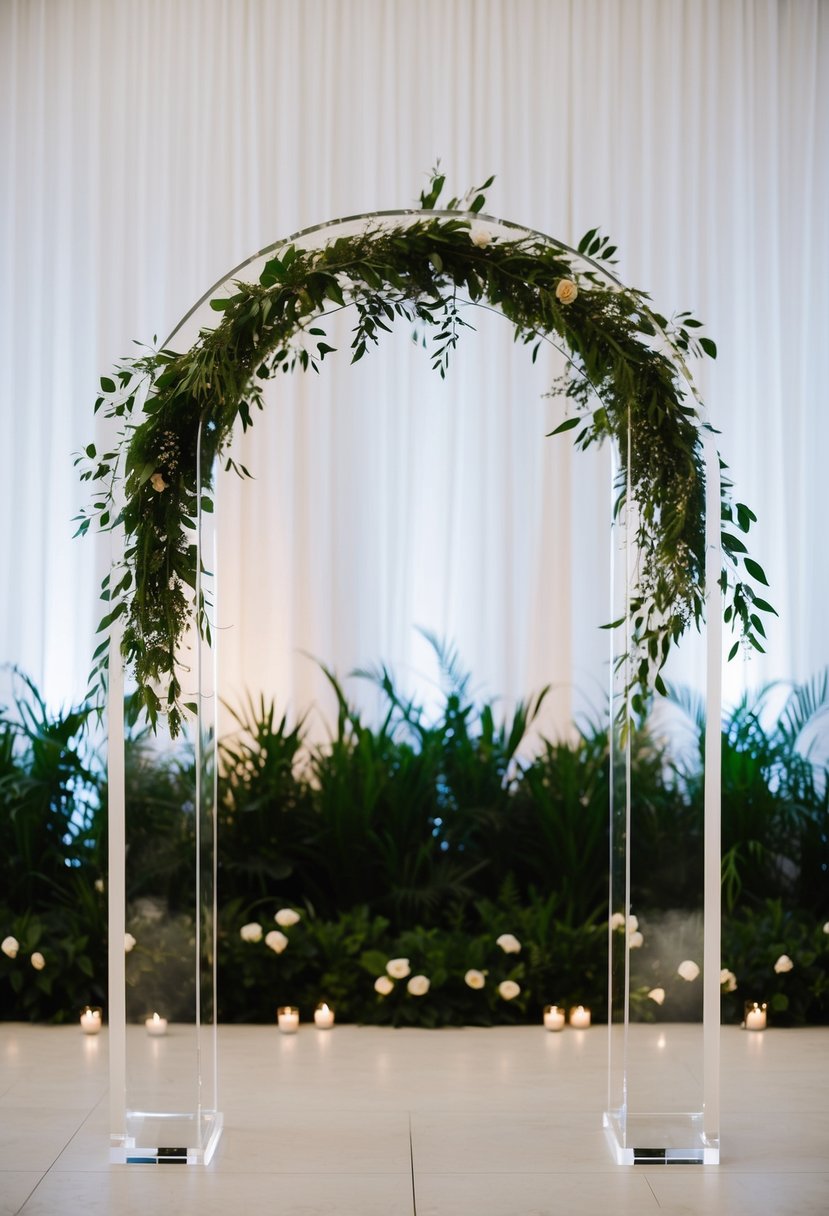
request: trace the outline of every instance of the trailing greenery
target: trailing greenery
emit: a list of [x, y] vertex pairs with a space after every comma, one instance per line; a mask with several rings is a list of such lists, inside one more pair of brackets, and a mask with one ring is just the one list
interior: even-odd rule
[[[238, 732], [223, 741], [219, 812], [219, 1016], [226, 1021], [272, 1020], [277, 1003], [296, 1003], [309, 1018], [317, 1001], [327, 998], [340, 1018], [426, 1026], [538, 1020], [543, 1003], [589, 1003], [600, 1020], [607, 1004], [607, 729], [587, 721], [570, 739], [525, 746], [544, 692], [499, 715], [495, 701], [475, 697], [455, 650], [436, 643], [444, 679], [442, 703], [429, 719], [422, 704], [403, 696], [388, 668], [361, 672], [385, 694], [385, 713], [371, 726], [331, 672], [339, 712], [326, 745], [308, 745], [302, 721], [291, 723], [263, 698], [238, 710]], [[829, 677], [826, 673], [785, 693], [769, 688], [739, 702], [723, 721], [723, 965], [736, 979], [724, 985], [723, 1017], [739, 1021], [743, 999], [767, 999], [774, 1023], [829, 1022], [829, 820], [826, 735]], [[106, 1004], [106, 789], [102, 762], [84, 732], [88, 706], [50, 713], [32, 682], [18, 675], [13, 703], [0, 713], [0, 1017], [71, 1020], [86, 1002]], [[694, 748], [680, 764], [645, 728], [631, 735], [636, 843], [632, 903], [642, 941], [630, 955], [635, 1016], [660, 1020], [697, 1016], [699, 987], [677, 975], [677, 962], [697, 956], [703, 792]], [[164, 982], [174, 955], [193, 933], [194, 771], [189, 746], [161, 752], [149, 731], [134, 729], [127, 742], [128, 799], [127, 928], [136, 940], [126, 962], [133, 1008]], [[702, 730], [693, 696], [674, 690], [673, 696]], [[393, 979], [388, 966], [403, 958], [409, 974]], [[188, 993], [182, 991], [171, 1016], [185, 1016]], [[428, 979], [428, 991], [408, 990], [416, 975]]]
[[[631, 649], [628, 655], [632, 712], [641, 717], [672, 645], [702, 617], [705, 591], [704, 472], [701, 437], [704, 425], [686, 361], [689, 356], [716, 355], [715, 346], [687, 311], [669, 320], [654, 311], [645, 292], [623, 287], [610, 273], [615, 248], [593, 228], [574, 251], [542, 235], [484, 217], [485, 193], [493, 179], [437, 211], [446, 179], [437, 170], [420, 198], [422, 213], [370, 218], [357, 235], [336, 237], [317, 248], [275, 247], [256, 283], [235, 282], [232, 296], [210, 301], [221, 318], [214, 329], [204, 329], [190, 351], [157, 350], [123, 362], [102, 381], [95, 408], [122, 425], [117, 445], [100, 455], [93, 443], [77, 459], [95, 489], [92, 506], [81, 515], [78, 531], [124, 527], [124, 559], [103, 582], [102, 595], [108, 606], [99, 629], [123, 626], [122, 653], [138, 684], [134, 708], [145, 711], [154, 728], [161, 713], [176, 736], [184, 713], [176, 657], [194, 611], [200, 632], [210, 634], [194, 530], [199, 512], [212, 510], [211, 481], [214, 457], [223, 456], [237, 423], [247, 430], [264, 404], [263, 383], [282, 373], [318, 369], [332, 350], [324, 324], [333, 311], [354, 309], [351, 361], [360, 360], [397, 321], [414, 324], [433, 334], [432, 365], [443, 377], [464, 326], [466, 304], [495, 308], [512, 324], [516, 339], [535, 355], [546, 340], [565, 352], [571, 370], [560, 388], [578, 411], [552, 433], [572, 431], [577, 449], [615, 439], [621, 463], [617, 511], [632, 497], [636, 505], [637, 584], [630, 602]], [[729, 483], [722, 481], [724, 615], [750, 644], [762, 649], [762, 612], [774, 611], [755, 591], [767, 579], [738, 533], [747, 534], [756, 517], [746, 505], [732, 501]], [[93, 684], [102, 693], [109, 653], [106, 636], [94, 654]], [[249, 471], [226, 458], [226, 466], [247, 477]]]

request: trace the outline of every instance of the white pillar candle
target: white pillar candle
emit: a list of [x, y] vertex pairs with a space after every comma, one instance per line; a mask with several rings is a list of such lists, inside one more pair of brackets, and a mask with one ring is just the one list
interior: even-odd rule
[[579, 1005], [570, 1009], [570, 1023], [571, 1027], [583, 1029], [591, 1026], [591, 1013], [589, 1009], [581, 1005]]
[[166, 1018], [162, 1017], [155, 1011], [151, 1017], [146, 1019], [145, 1024], [146, 1030], [149, 1035], [153, 1037], [161, 1037], [167, 1035], [168, 1023]]
[[745, 1020], [744, 1025], [747, 1030], [765, 1030], [767, 1023], [767, 1007], [765, 1003], [762, 1005], [756, 1002], [747, 1002], [745, 1006]]
[[553, 1005], [549, 1005], [544, 1007], [543, 1021], [544, 1027], [549, 1031], [560, 1031], [564, 1029], [566, 1019], [564, 1010], [557, 1006]]
[[102, 1010], [98, 1007], [92, 1007], [86, 1006], [80, 1016], [80, 1026], [84, 1034], [91, 1035], [96, 1035], [100, 1033], [102, 1026]]
[[291, 1006], [279, 1007], [277, 1011], [277, 1019], [279, 1031], [284, 1034], [292, 1034], [297, 1033], [299, 1025], [299, 1011], [297, 1007]]
[[320, 1029], [329, 1029], [333, 1027], [335, 1018], [333, 1010], [324, 1001], [316, 1009], [314, 1015], [315, 1025]]

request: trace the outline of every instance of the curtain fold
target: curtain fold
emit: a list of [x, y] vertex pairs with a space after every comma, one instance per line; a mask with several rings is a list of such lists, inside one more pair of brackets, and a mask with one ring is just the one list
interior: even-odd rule
[[[622, 280], [650, 291], [661, 312], [688, 307], [704, 320], [721, 354], [700, 372], [701, 386], [741, 498], [757, 509], [756, 555], [766, 568], [780, 617], [770, 628], [768, 654], [730, 665], [725, 695], [772, 678], [805, 678], [829, 660], [823, 617], [829, 582], [822, 531], [826, 508], [829, 228], [829, 6], [815, 0], [348, 0], [7, 0], [0, 7], [0, 415], [2, 425], [0, 659], [23, 666], [54, 702], [82, 697], [107, 559], [106, 542], [72, 541], [72, 518], [83, 501], [71, 454], [93, 438], [96, 379], [139, 342], [160, 341], [211, 282], [258, 248], [311, 223], [368, 210], [412, 205], [439, 155], [454, 194], [496, 172], [488, 209], [572, 243], [597, 223], [619, 243]], [[318, 384], [283, 385], [245, 446], [256, 483], [221, 487], [220, 547], [223, 686], [231, 700], [260, 689], [298, 711], [324, 697], [324, 680], [308, 653], [340, 672], [385, 660], [428, 697], [435, 669], [417, 626], [455, 642], [481, 689], [513, 699], [551, 681], [551, 727], [604, 697], [608, 492], [606, 459], [571, 458], [564, 439], [545, 439], [562, 406], [542, 396], [556, 372], [552, 360], [534, 369], [497, 317], [479, 317], [443, 384], [403, 332], [354, 370], [327, 360]], [[693, 664], [678, 662], [676, 678], [693, 679]]]

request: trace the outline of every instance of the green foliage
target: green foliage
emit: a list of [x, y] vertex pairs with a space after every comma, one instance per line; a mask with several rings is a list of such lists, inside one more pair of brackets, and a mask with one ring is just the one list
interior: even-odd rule
[[[637, 584], [630, 603], [633, 714], [641, 719], [672, 645], [703, 615], [705, 581], [704, 475], [700, 421], [686, 357], [717, 353], [687, 311], [669, 321], [652, 310], [647, 294], [623, 287], [608, 271], [615, 248], [593, 228], [575, 251], [541, 235], [516, 228], [514, 237], [494, 236], [481, 215], [491, 179], [437, 212], [446, 178], [436, 170], [417, 216], [402, 216], [397, 226], [378, 218], [358, 235], [334, 238], [321, 248], [274, 247], [257, 283], [234, 282], [232, 296], [210, 302], [221, 318], [212, 330], [204, 329], [190, 351], [157, 350], [121, 363], [112, 377], [104, 377], [94, 406], [123, 425], [116, 449], [99, 455], [92, 443], [78, 457], [82, 478], [95, 486], [94, 502], [77, 529], [124, 527], [125, 558], [101, 586], [107, 609], [98, 630], [123, 627], [121, 650], [137, 681], [137, 701], [154, 727], [163, 714], [174, 737], [184, 715], [176, 653], [193, 615], [204, 637], [209, 627], [194, 529], [199, 512], [212, 510], [210, 472], [199, 486], [197, 469], [212, 470], [214, 458], [224, 455], [237, 422], [246, 430], [264, 404], [263, 381], [294, 370], [317, 370], [334, 348], [326, 341], [325, 316], [348, 306], [356, 313], [351, 358], [356, 362], [399, 320], [433, 332], [432, 365], [443, 377], [465, 322], [461, 310], [468, 303], [496, 309], [513, 325], [516, 340], [537, 354], [541, 341], [551, 341], [566, 354], [571, 368], [559, 389], [575, 404], [579, 422], [567, 422], [578, 450], [613, 438], [621, 463], [617, 510], [632, 496], [636, 503]], [[758, 613], [773, 611], [752, 586], [767, 579], [732, 528], [747, 533], [755, 517], [746, 506], [732, 503], [729, 483], [722, 481], [724, 614], [757, 649], [764, 630]], [[108, 658], [106, 637], [93, 655], [93, 686], [101, 690]], [[246, 476], [248, 471], [228, 458], [225, 465]]]
[[[601, 1019], [606, 1002], [608, 733], [604, 726], [586, 724], [568, 740], [544, 741], [528, 756], [523, 747], [544, 693], [501, 713], [496, 702], [476, 697], [456, 651], [432, 638], [444, 677], [443, 699], [430, 718], [421, 704], [403, 696], [387, 668], [359, 674], [376, 682], [385, 699], [385, 713], [374, 727], [350, 704], [342, 684], [329, 672], [338, 703], [338, 720], [326, 745], [307, 747], [301, 720], [293, 726], [264, 698], [237, 713], [238, 733], [223, 742], [219, 811], [219, 1015], [227, 1021], [271, 1020], [279, 1003], [297, 1003], [307, 1018], [324, 998], [342, 1019], [426, 1026], [537, 1020], [544, 1003], [587, 1003]], [[826, 733], [829, 682], [826, 673], [790, 690], [772, 716], [769, 689], [742, 700], [723, 722], [724, 895], [723, 964], [737, 975], [737, 991], [724, 994], [724, 1017], [738, 1020], [744, 999], [768, 1000], [774, 1023], [829, 1020]], [[0, 716], [0, 1018], [72, 1020], [86, 1002], [106, 1004], [105, 787], [102, 762], [84, 730], [86, 707], [50, 712], [30, 681], [18, 676], [14, 701]], [[184, 1016], [192, 1001], [176, 960], [194, 948], [194, 774], [191, 750], [160, 751], [148, 730], [132, 730], [127, 745], [129, 843], [127, 926], [137, 943], [126, 959], [130, 1009], [150, 1011], [160, 990], [170, 1016]], [[635, 1016], [657, 1019], [697, 1016], [698, 987], [679, 978], [670, 959], [699, 957], [698, 894], [702, 796], [698, 762], [676, 766], [645, 729], [630, 734], [637, 839], [633, 862], [633, 900], [644, 942], [631, 956]], [[384, 996], [374, 988], [391, 959], [408, 959], [409, 973]], [[496, 942], [503, 933], [518, 938], [520, 951], [508, 954]], [[430, 982], [422, 995], [410, 993], [407, 980], [420, 974]], [[274, 922], [280, 908], [300, 914], [295, 925]], [[693, 719], [698, 709], [689, 694], [673, 693]], [[259, 924], [260, 941], [243, 940], [242, 927]], [[509, 1001], [498, 990], [505, 980], [520, 988]], [[647, 994], [658, 986], [667, 992], [661, 1007]], [[482, 988], [465, 981], [470, 970], [483, 974]], [[774, 970], [783, 954], [794, 966]]]

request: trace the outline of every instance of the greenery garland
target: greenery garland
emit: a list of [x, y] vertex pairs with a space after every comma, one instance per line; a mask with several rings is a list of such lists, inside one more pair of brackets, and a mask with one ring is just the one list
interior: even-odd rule
[[[210, 491], [213, 458], [223, 455], [238, 420], [246, 430], [263, 404], [262, 383], [282, 372], [314, 369], [333, 351], [321, 324], [331, 312], [351, 305], [356, 313], [350, 356], [355, 363], [400, 319], [433, 329], [433, 366], [443, 377], [465, 322], [460, 310], [469, 302], [497, 309], [514, 325], [515, 337], [536, 355], [542, 341], [550, 340], [567, 354], [571, 370], [557, 389], [576, 403], [576, 413], [550, 434], [573, 430], [576, 448], [614, 438], [621, 460], [618, 511], [630, 490], [637, 507], [638, 582], [631, 599], [631, 711], [640, 716], [673, 644], [703, 616], [705, 577], [705, 478], [698, 399], [684, 361], [688, 355], [716, 355], [715, 346], [688, 312], [669, 321], [652, 311], [647, 294], [620, 285], [609, 272], [615, 247], [593, 229], [574, 251], [541, 235], [492, 236], [493, 220], [482, 213], [490, 180], [436, 211], [445, 180], [436, 170], [420, 199], [423, 216], [393, 228], [381, 224], [307, 251], [291, 245], [270, 257], [257, 283], [236, 282], [233, 296], [210, 301], [222, 320], [183, 353], [162, 349], [119, 363], [112, 377], [104, 377], [94, 410], [121, 421], [119, 443], [101, 455], [92, 443], [78, 456], [82, 478], [100, 486], [91, 507], [79, 515], [78, 535], [87, 532], [94, 519], [103, 531], [124, 526], [125, 554], [101, 586], [109, 606], [98, 632], [122, 623], [122, 657], [137, 682], [133, 711], [145, 711], [154, 728], [164, 713], [173, 737], [180, 731], [184, 708], [175, 658], [195, 612], [201, 635], [210, 638], [206, 605], [198, 583], [198, 552], [193, 533], [198, 510], [212, 510]], [[731, 501], [729, 482], [722, 482], [724, 616], [748, 643], [762, 651], [763, 626], [758, 613], [775, 611], [751, 586], [767, 579], [729, 525], [746, 534], [756, 518], [746, 505]], [[104, 692], [108, 653], [106, 638], [94, 653], [91, 692]], [[201, 431], [203, 497], [198, 502], [197, 453]], [[246, 477], [249, 472], [228, 457], [225, 466]]]

